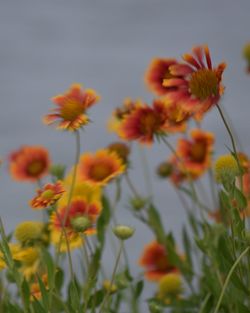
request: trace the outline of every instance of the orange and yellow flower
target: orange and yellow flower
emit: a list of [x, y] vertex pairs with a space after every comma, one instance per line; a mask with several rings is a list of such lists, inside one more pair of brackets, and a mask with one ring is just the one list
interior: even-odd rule
[[50, 161], [47, 149], [41, 146], [22, 146], [20, 149], [12, 153], [9, 158], [9, 168], [12, 178], [18, 181], [25, 181], [34, 182], [40, 179], [47, 174], [49, 169]]
[[85, 153], [81, 156], [79, 164], [79, 179], [81, 179], [87, 183], [92, 185], [99, 186], [104, 186], [114, 178], [118, 176], [123, 173], [125, 169], [125, 165], [124, 165], [122, 160], [118, 157], [117, 153], [113, 152], [108, 149], [102, 149], [93, 154], [89, 153]]
[[154, 101], [152, 107], [145, 104], [141, 106], [136, 108], [122, 120], [120, 127], [120, 132], [119, 134], [122, 139], [131, 141], [136, 140], [143, 144], [152, 144], [155, 136], [164, 134], [166, 131], [165, 127], [166, 115], [164, 106], [160, 102]]
[[180, 169], [189, 175], [193, 178], [197, 178], [203, 174], [211, 165], [211, 155], [213, 151], [214, 136], [212, 133], [203, 131], [198, 129], [193, 129], [191, 132], [191, 140], [186, 139], [182, 138], [178, 140], [177, 147], [177, 154], [180, 160], [178, 160], [178, 165]]
[[[76, 218], [83, 217], [87, 218], [90, 222], [90, 226], [84, 231], [84, 234], [89, 235], [95, 233], [94, 223], [95, 223], [101, 211], [101, 206], [99, 202], [95, 202], [89, 203], [80, 196], [78, 197], [74, 197], [68, 209], [67, 205], [58, 208], [56, 213], [55, 211], [51, 216], [50, 223], [51, 237], [51, 241], [56, 245], [60, 244], [59, 243], [62, 235], [62, 240], [61, 251], [67, 251], [66, 240], [68, 240], [71, 249], [79, 247], [82, 243], [82, 239], [78, 231], [76, 231], [73, 225]], [[65, 238], [64, 233], [62, 233], [63, 225], [68, 239]]]
[[183, 60], [187, 63], [178, 63], [170, 66], [169, 70], [171, 77], [164, 79], [163, 86], [167, 88], [172, 88], [175, 90], [168, 93], [172, 98], [183, 106], [184, 109], [195, 114], [196, 118], [201, 119], [204, 113], [210, 109], [213, 105], [217, 104], [224, 91], [221, 81], [222, 81], [222, 75], [226, 65], [225, 63], [220, 63], [217, 67], [213, 67], [208, 47], [206, 46], [197, 46], [192, 49], [193, 54], [183, 54]]
[[151, 281], [159, 281], [162, 277], [168, 273], [174, 272], [178, 272], [178, 268], [171, 264], [169, 261], [167, 252], [164, 246], [156, 241], [154, 241], [146, 245], [146, 246], [140, 259], [139, 260], [139, 265], [145, 268], [145, 278]]
[[46, 115], [43, 120], [45, 124], [49, 125], [57, 121], [57, 129], [65, 130], [74, 131], [82, 127], [88, 123], [89, 119], [86, 113], [87, 109], [88, 109], [96, 103], [98, 102], [100, 97], [98, 95], [93, 89], [82, 89], [81, 84], [74, 84], [63, 94], [57, 95], [51, 99], [53, 103], [58, 107], [52, 109], [53, 113]]
[[43, 209], [48, 207], [56, 203], [61, 197], [65, 190], [62, 184], [62, 182], [58, 181], [54, 184], [48, 183], [40, 189], [37, 190], [37, 194], [30, 202], [30, 206], [34, 209]]
[[170, 67], [173, 65], [177, 64], [177, 62], [175, 59], [159, 58], [154, 58], [149, 65], [148, 69], [146, 70], [145, 77], [145, 82], [148, 88], [154, 93], [159, 96], [163, 95], [171, 91], [175, 91], [178, 87], [173, 86], [167, 87], [163, 86], [163, 80], [175, 77], [170, 73]]

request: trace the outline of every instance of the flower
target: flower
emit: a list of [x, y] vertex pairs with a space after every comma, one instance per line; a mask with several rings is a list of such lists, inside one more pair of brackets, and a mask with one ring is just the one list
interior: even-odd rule
[[173, 272], [178, 272], [178, 269], [173, 265], [169, 262], [168, 255], [166, 250], [164, 246], [156, 241], [154, 241], [146, 245], [146, 246], [140, 259], [139, 260], [139, 265], [145, 268], [145, 278], [151, 281], [159, 281], [159, 279], [165, 275], [165, 274]]
[[[50, 220], [51, 240], [55, 245], [59, 244], [61, 236], [62, 236], [62, 241], [61, 250], [66, 252], [66, 239], [68, 241], [71, 249], [76, 248], [82, 245], [82, 239], [80, 234], [78, 230], [75, 230], [74, 225], [75, 219], [81, 217], [86, 217], [90, 222], [89, 227], [85, 231], [81, 232], [88, 235], [95, 233], [94, 225], [101, 211], [101, 207], [100, 203], [96, 202], [89, 203], [79, 196], [79, 197], [75, 196], [72, 201], [68, 209], [68, 205], [57, 208], [57, 212], [52, 213]], [[67, 235], [67, 239], [62, 232], [63, 224]]]
[[31, 246], [29, 247], [24, 247], [20, 245], [18, 248], [18, 252], [17, 250], [13, 255], [13, 259], [16, 261], [19, 261], [21, 265], [19, 269], [19, 271], [23, 274], [25, 278], [29, 280], [41, 270], [41, 251], [36, 247]]
[[158, 296], [161, 300], [165, 301], [174, 296], [176, 296], [180, 294], [182, 290], [182, 282], [180, 273], [169, 273], [165, 275], [159, 280], [158, 289]]
[[107, 146], [107, 149], [116, 153], [123, 162], [125, 165], [128, 161], [128, 157], [130, 153], [130, 149], [125, 143], [119, 142], [115, 142]]
[[117, 285], [113, 282], [112, 284], [111, 281], [107, 279], [106, 278], [103, 282], [103, 286], [104, 290], [110, 294], [111, 294], [115, 293], [118, 289]]
[[119, 134], [121, 138], [129, 141], [133, 140], [137, 140], [143, 144], [152, 144], [155, 135], [161, 135], [165, 133], [165, 112], [159, 107], [157, 102], [153, 102], [153, 108], [145, 104], [142, 106], [135, 108], [131, 113], [126, 115], [122, 121], [120, 126], [120, 130]]
[[49, 184], [51, 183], [46, 184], [43, 188], [37, 190], [37, 195], [30, 202], [30, 206], [34, 209], [41, 209], [46, 208], [53, 205], [54, 204], [60, 199], [65, 190], [62, 184], [62, 182], [58, 181], [54, 184]]
[[80, 84], [72, 84], [69, 89], [69, 90], [62, 94], [56, 96], [51, 99], [53, 103], [58, 107], [52, 109], [53, 113], [45, 116], [43, 120], [45, 124], [49, 125], [57, 121], [57, 129], [67, 130], [74, 131], [82, 127], [88, 123], [89, 119], [86, 112], [90, 107], [99, 101], [99, 97], [95, 91], [91, 89], [87, 89], [83, 90]]
[[148, 88], [154, 93], [159, 96], [163, 95], [169, 92], [169, 91], [173, 91], [177, 89], [177, 87], [171, 87], [173, 86], [167, 87], [163, 86], [163, 81], [168, 78], [172, 78], [174, 77], [170, 72], [170, 66], [177, 64], [177, 62], [175, 59], [159, 58], [154, 58], [149, 65], [148, 69], [146, 70], [145, 77], [145, 82]]
[[239, 170], [237, 162], [235, 158], [230, 154], [225, 154], [227, 155], [223, 155], [218, 158], [217, 159], [214, 166], [215, 176], [217, 182], [223, 182], [223, 180], [228, 179], [226, 178], [233, 179], [239, 174]]
[[174, 88], [174, 91], [170, 91], [168, 94], [185, 108], [188, 112], [195, 113], [197, 119], [201, 119], [204, 113], [208, 111], [213, 105], [217, 104], [224, 91], [224, 88], [221, 83], [223, 72], [227, 64], [221, 62], [217, 67], [213, 67], [208, 46], [197, 46], [192, 49], [193, 54], [183, 54], [183, 60], [187, 63], [182, 63], [180, 62], [169, 67], [169, 71], [172, 76], [163, 80], [163, 87]]
[[79, 164], [79, 179], [81, 179], [87, 183], [97, 186], [104, 186], [112, 179], [123, 173], [125, 169], [125, 166], [122, 161], [118, 156], [117, 153], [113, 152], [108, 149], [102, 149], [93, 154], [89, 153], [85, 153], [81, 156]]
[[17, 225], [17, 226], [14, 233], [16, 240], [23, 244], [41, 239], [43, 233], [44, 225], [45, 227], [44, 223], [36, 221], [26, 221]]
[[166, 178], [170, 176], [173, 172], [173, 164], [172, 166], [171, 162], [166, 161], [161, 163], [160, 163], [157, 168], [157, 175], [161, 178]]
[[124, 225], [118, 225], [113, 228], [113, 232], [118, 239], [122, 240], [126, 240], [133, 236], [135, 229], [131, 227]]
[[47, 149], [41, 146], [23, 146], [18, 150], [13, 152], [9, 157], [9, 168], [12, 178], [18, 181], [25, 181], [34, 182], [46, 175], [48, 171], [49, 167], [50, 161]]
[[192, 178], [196, 178], [200, 176], [210, 167], [211, 163], [211, 155], [213, 150], [214, 136], [212, 133], [203, 131], [198, 129], [193, 129], [190, 134], [192, 139], [193, 140], [189, 140], [184, 138], [179, 139], [176, 151], [179, 158], [177, 161], [180, 169], [192, 177]]

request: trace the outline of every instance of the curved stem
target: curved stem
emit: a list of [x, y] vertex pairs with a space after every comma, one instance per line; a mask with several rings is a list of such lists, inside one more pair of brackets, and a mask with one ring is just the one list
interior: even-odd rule
[[250, 248], [250, 247], [247, 247], [240, 255], [235, 262], [231, 268], [227, 276], [220, 294], [216, 307], [214, 311], [214, 313], [217, 313], [220, 307], [222, 300], [231, 277], [238, 264], [239, 264], [241, 260], [248, 252]]

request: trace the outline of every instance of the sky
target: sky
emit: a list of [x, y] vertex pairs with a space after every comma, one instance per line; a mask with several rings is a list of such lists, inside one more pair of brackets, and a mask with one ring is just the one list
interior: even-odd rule
[[[92, 122], [81, 135], [81, 152], [94, 151], [118, 139], [115, 135], [106, 132], [107, 119], [116, 106], [120, 105], [125, 97], [140, 98], [150, 102], [153, 97], [144, 86], [143, 75], [152, 57], [173, 57], [180, 58], [183, 53], [189, 52], [194, 45], [205, 43], [209, 45], [213, 62], [217, 64], [224, 60], [227, 64], [223, 81], [226, 88], [222, 104], [233, 123], [234, 127], [245, 151], [250, 153], [249, 136], [249, 88], [250, 78], [245, 71], [245, 64], [242, 58], [242, 47], [249, 39], [249, 24], [250, 0], [212, 0], [208, 1], [200, 0], [149, 0], [80, 0], [6, 1], [2, 0], [0, 14], [0, 93], [1, 97], [0, 156], [5, 160], [0, 170], [1, 216], [8, 231], [23, 220], [40, 218], [39, 213], [33, 212], [27, 205], [28, 200], [33, 196], [35, 187], [30, 184], [21, 184], [10, 179], [6, 159], [8, 154], [22, 145], [44, 145], [49, 149], [52, 160], [57, 163], [64, 163], [70, 168], [74, 159], [74, 139], [72, 134], [59, 132], [43, 124], [41, 120], [51, 106], [50, 98], [55, 95], [64, 91], [74, 82], [82, 83], [85, 87], [97, 90], [102, 99], [90, 112]], [[160, 210], [167, 230], [173, 230], [178, 238], [186, 217], [183, 209], [170, 184], [157, 180], [155, 173], [155, 166], [168, 157], [169, 151], [162, 145], [156, 144], [151, 148], [143, 148], [143, 155], [146, 155], [156, 203]], [[133, 219], [123, 203], [118, 212], [119, 221], [136, 227], [136, 233], [129, 246], [133, 260], [138, 259], [142, 245], [153, 239], [149, 230]], [[230, 145], [228, 136], [215, 108], [205, 118], [203, 128], [216, 133], [216, 155], [227, 152], [226, 145]], [[142, 152], [137, 149], [132, 155], [133, 167], [132, 178], [143, 193], [147, 188], [141, 164]], [[129, 199], [128, 191], [125, 187], [124, 199]]]

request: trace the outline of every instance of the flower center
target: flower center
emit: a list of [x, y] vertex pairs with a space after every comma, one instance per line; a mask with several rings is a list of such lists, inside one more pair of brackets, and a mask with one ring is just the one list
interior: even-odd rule
[[206, 144], [203, 142], [195, 142], [197, 143], [193, 143], [190, 149], [190, 153], [192, 161], [199, 162], [203, 162], [205, 158], [206, 154]]
[[56, 193], [52, 190], [45, 190], [41, 195], [42, 198], [46, 200], [52, 199], [55, 194]]
[[74, 99], [68, 98], [61, 108], [61, 117], [65, 120], [70, 121], [74, 121], [79, 115], [83, 114], [84, 110], [84, 108], [79, 101], [78, 101]]
[[149, 135], [154, 133], [158, 129], [159, 125], [160, 122], [158, 117], [152, 112], [150, 112], [142, 116], [142, 117], [140, 121], [140, 131], [142, 134]]
[[27, 171], [28, 173], [29, 174], [33, 176], [39, 175], [44, 169], [44, 163], [38, 160], [36, 161], [34, 161], [28, 165]]
[[189, 87], [191, 94], [201, 100], [205, 100], [210, 97], [218, 95], [218, 79], [216, 75], [215, 71], [207, 69], [202, 69], [193, 73], [189, 82]]
[[111, 168], [106, 164], [94, 164], [91, 169], [90, 171], [90, 175], [93, 179], [97, 181], [101, 181], [103, 180], [110, 175], [111, 171]]

